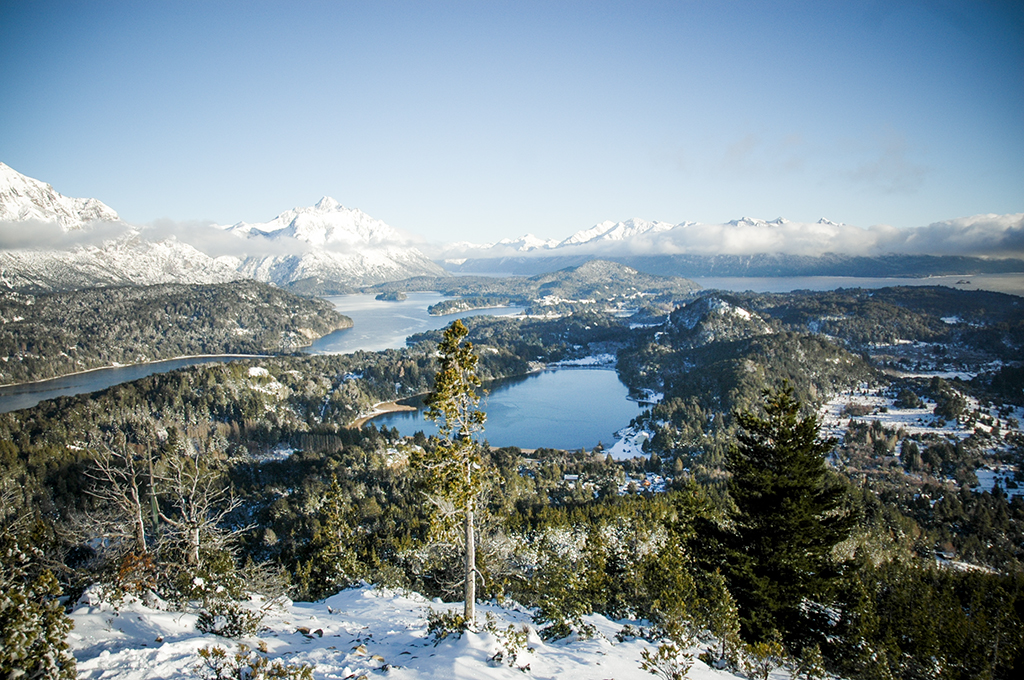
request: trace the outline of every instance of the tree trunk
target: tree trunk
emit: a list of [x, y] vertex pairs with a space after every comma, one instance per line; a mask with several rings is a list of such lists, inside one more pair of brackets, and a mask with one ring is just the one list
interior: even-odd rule
[[199, 526], [189, 527], [189, 546], [187, 558], [187, 562], [190, 566], [199, 567], [200, 530]]
[[473, 504], [471, 500], [467, 505], [465, 520], [465, 537], [466, 541], [465, 552], [465, 581], [464, 596], [465, 600], [464, 609], [464, 617], [467, 625], [472, 627], [475, 619], [475, 545]]
[[148, 451], [148, 473], [149, 479], [148, 494], [150, 505], [154, 535], [159, 536], [160, 527], [159, 526], [159, 507], [156, 492], [156, 488], [153, 470], [153, 466], [152, 451]]
[[134, 515], [133, 521], [135, 534], [136, 554], [141, 556], [147, 552], [144, 517], [141, 503], [137, 497], [136, 492]]

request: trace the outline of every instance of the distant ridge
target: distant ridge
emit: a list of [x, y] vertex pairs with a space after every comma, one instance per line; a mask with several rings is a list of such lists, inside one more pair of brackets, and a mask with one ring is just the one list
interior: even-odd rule
[[467, 259], [460, 262], [445, 262], [444, 266], [450, 272], [460, 274], [496, 274], [531, 276], [568, 267], [574, 267], [593, 260], [601, 259], [620, 263], [649, 274], [689, 278], [698, 277], [784, 277], [807, 276], [891, 277], [915, 277], [1015, 273], [1024, 273], [1024, 259], [1003, 259], [957, 256], [901, 255], [855, 256], [832, 254], [813, 256], [759, 254], [753, 255], [565, 255], [553, 254], [549, 256], [487, 258]]

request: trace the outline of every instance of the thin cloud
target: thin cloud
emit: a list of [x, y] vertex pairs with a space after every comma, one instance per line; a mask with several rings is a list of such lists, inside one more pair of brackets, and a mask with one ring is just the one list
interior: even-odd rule
[[119, 222], [95, 222], [80, 229], [76, 229], [65, 232], [61, 226], [55, 221], [25, 220], [27, 221], [0, 221], [0, 249], [52, 249], [61, 250], [79, 247], [101, 246], [106, 242], [118, 239], [135, 230], [131, 225]]
[[885, 140], [876, 157], [848, 173], [848, 177], [855, 182], [889, 194], [912, 194], [920, 189], [930, 171], [927, 167], [911, 160], [912, 150], [903, 135], [890, 134]]

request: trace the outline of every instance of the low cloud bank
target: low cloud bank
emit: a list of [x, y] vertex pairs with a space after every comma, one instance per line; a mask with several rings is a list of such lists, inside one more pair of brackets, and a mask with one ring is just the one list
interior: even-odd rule
[[444, 249], [440, 254], [446, 258], [547, 256], [552, 254], [569, 255], [653, 255], [657, 254], [726, 255], [778, 254], [818, 256], [828, 253], [858, 256], [874, 256], [887, 254], [980, 256], [985, 257], [1024, 257], [1024, 213], [1008, 215], [982, 215], [960, 218], [909, 229], [878, 225], [866, 228], [829, 222], [807, 223], [742, 219], [726, 224], [681, 224], [667, 230], [643, 233], [624, 240], [592, 240], [581, 244], [523, 250], [514, 246], [496, 245], [486, 249], [462, 246]]
[[81, 229], [74, 229], [67, 232], [55, 221], [24, 220], [26, 221], [0, 221], [0, 249], [48, 249], [63, 250], [83, 246], [101, 246], [106, 242], [119, 239], [132, 232], [137, 232], [138, 228], [122, 222], [94, 222]]
[[[784, 254], [814, 256], [830, 253], [860, 256], [892, 254], [1000, 257], [1024, 257], [1024, 213], [1005, 215], [975, 215], [908, 229], [879, 225], [865, 228], [829, 222], [807, 223], [742, 219], [726, 224], [681, 224], [668, 229], [656, 229], [620, 240], [595, 239], [581, 244], [523, 250], [515, 246], [497, 245], [488, 248], [464, 244], [435, 248], [431, 255], [446, 258], [569, 255], [642, 255], [667, 254], [718, 255]], [[210, 256], [255, 257], [301, 255], [316, 249], [348, 252], [367, 249], [368, 245], [339, 242], [314, 245], [295, 238], [253, 235], [248, 237], [208, 223], [162, 220], [141, 226], [117, 222], [95, 222], [83, 228], [65, 232], [56, 222], [26, 221], [18, 222], [0, 221], [0, 249], [31, 249], [68, 250], [80, 247], [101, 247], [106, 243], [134, 235], [152, 242], [172, 238], [192, 246]], [[371, 247], [415, 244], [428, 251], [423, 242], [401, 233], [402, 243], [378, 243]]]

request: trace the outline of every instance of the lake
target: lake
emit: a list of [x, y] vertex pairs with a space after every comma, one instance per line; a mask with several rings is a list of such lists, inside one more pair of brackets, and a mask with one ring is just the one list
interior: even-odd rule
[[405, 301], [377, 301], [373, 295], [363, 294], [326, 297], [339, 312], [353, 319], [353, 328], [336, 331], [315, 341], [306, 351], [313, 354], [341, 354], [359, 351], [377, 351], [405, 347], [405, 339], [411, 335], [448, 326], [454, 319], [480, 315], [508, 316], [521, 313], [524, 309], [520, 307], [491, 308], [441, 316], [430, 316], [426, 308], [447, 298], [435, 292], [409, 292]]
[[[446, 298], [438, 293], [409, 293], [407, 300], [399, 302], [376, 301], [373, 295], [354, 295], [327, 297], [339, 311], [353, 319], [354, 327], [337, 331], [317, 340], [307, 351], [316, 354], [341, 354], [360, 350], [371, 351], [404, 347], [406, 337], [412, 334], [446, 327], [453, 319], [484, 314], [508, 315], [521, 313], [522, 308], [514, 307], [479, 310], [444, 316], [429, 316], [426, 308]], [[58, 397], [89, 393], [158, 373], [166, 372], [187, 366], [239, 358], [238, 354], [217, 356], [182, 358], [130, 366], [101, 368], [86, 372], [27, 384], [0, 387], [0, 413], [32, 407], [42, 401]]]
[[[352, 295], [327, 297], [339, 311], [353, 319], [354, 327], [336, 331], [314, 342], [307, 351], [314, 354], [348, 353], [360, 350], [373, 351], [404, 347], [406, 337], [416, 333], [443, 328], [454, 319], [485, 314], [512, 315], [520, 313], [523, 308], [515, 307], [478, 310], [443, 316], [429, 316], [426, 308], [446, 298], [439, 293], [409, 293], [406, 301], [388, 302], [375, 300], [373, 295]], [[785, 292], [798, 289], [821, 290], [858, 287], [867, 288], [904, 285], [945, 285], [962, 289], [980, 289], [1024, 295], [1024, 274], [990, 274], [986, 275], [918, 278], [808, 277], [711, 277], [695, 279], [704, 287], [738, 291]], [[0, 413], [31, 407], [43, 400], [97, 391], [121, 383], [186, 366], [233, 358], [226, 356], [175, 359], [134, 366], [105, 368], [31, 384], [0, 387]]]
[[122, 383], [140, 379], [156, 373], [162, 373], [188, 366], [230, 360], [240, 355], [221, 355], [219, 356], [188, 357], [135, 365], [103, 368], [38, 382], [0, 387], [0, 414], [34, 406], [42, 401], [62, 396], [70, 396], [98, 391]]
[[[613, 369], [575, 368], [560, 368], [488, 384], [488, 394], [481, 399], [480, 409], [488, 415], [482, 438], [494, 446], [516, 446], [529, 449], [544, 447], [568, 450], [591, 449], [600, 442], [609, 448], [615, 440], [614, 433], [629, 424], [643, 409], [637, 402], [628, 399], [628, 391]], [[437, 433], [436, 425], [424, 419], [422, 410], [384, 414], [370, 421], [381, 427], [396, 428], [402, 435], [411, 435], [421, 430], [428, 435]], [[422, 401], [417, 399], [403, 402], [422, 408]]]

